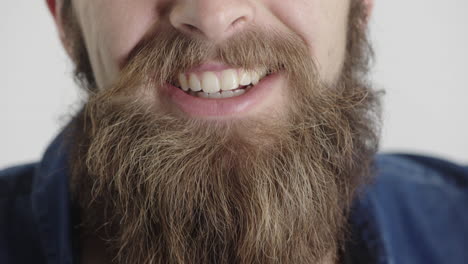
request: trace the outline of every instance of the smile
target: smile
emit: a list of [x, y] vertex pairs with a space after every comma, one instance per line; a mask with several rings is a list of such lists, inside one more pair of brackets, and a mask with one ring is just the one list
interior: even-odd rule
[[215, 99], [228, 98], [239, 96], [250, 90], [254, 86], [258, 84], [262, 79], [269, 75], [270, 72], [265, 69], [251, 70], [250, 71], [241, 69], [228, 69], [221, 71], [207, 71], [199, 73], [193, 73], [187, 74], [183, 73], [178, 75], [178, 82], [175, 86], [187, 93], [193, 96]]
[[238, 116], [258, 108], [270, 99], [278, 87], [277, 80], [281, 73], [269, 71], [265, 68], [259, 68], [251, 70], [232, 68], [222, 64], [204, 64], [185, 73], [179, 73], [175, 81], [168, 83], [166, 89], [172, 102], [180, 109], [190, 116], [201, 117], [228, 117]]

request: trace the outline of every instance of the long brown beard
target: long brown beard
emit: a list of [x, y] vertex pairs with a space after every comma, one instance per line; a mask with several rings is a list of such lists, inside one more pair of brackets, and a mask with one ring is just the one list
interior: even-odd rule
[[[358, 187], [368, 179], [370, 161], [377, 147], [378, 95], [367, 86], [366, 79], [369, 51], [364, 32], [362, 8], [359, 1], [353, 1], [350, 13], [347, 56], [340, 78], [333, 84], [322, 83], [306, 46], [296, 35], [287, 36], [260, 30], [239, 35], [223, 45], [215, 47], [170, 30], [158, 30], [158, 37], [149, 37], [138, 47], [114, 86], [90, 95], [89, 101], [74, 122], [71, 192], [82, 209], [83, 225], [87, 232], [97, 234], [106, 241], [115, 263], [316, 263], [326, 255], [337, 251], [344, 237], [347, 211]], [[234, 67], [253, 68], [260, 65], [285, 72], [289, 82], [287, 111], [249, 119], [224, 122], [189, 119], [167, 110], [164, 102], [155, 103], [141, 95], [159, 98], [153, 88], [171, 79], [174, 72], [181, 72], [213, 56]]]

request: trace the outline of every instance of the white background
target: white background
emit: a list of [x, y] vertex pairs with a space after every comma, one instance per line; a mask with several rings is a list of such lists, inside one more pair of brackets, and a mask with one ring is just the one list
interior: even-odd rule
[[[447, 158], [460, 162], [468, 163], [468, 25], [468, 0], [377, 0], [371, 25], [371, 32], [378, 60], [372, 78], [379, 88], [386, 88], [382, 150], [424, 153]], [[78, 89], [72, 81], [71, 66], [59, 43], [54, 26], [45, 6], [45, 1], [37, 0], [3, 1], [0, 13], [0, 167], [39, 159], [45, 148], [79, 105]]]

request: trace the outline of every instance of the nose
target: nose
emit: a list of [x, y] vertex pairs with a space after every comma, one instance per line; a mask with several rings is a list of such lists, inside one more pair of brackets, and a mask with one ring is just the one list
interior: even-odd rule
[[253, 19], [254, 11], [253, 7], [248, 0], [179, 0], [173, 7], [169, 15], [170, 22], [175, 28], [184, 33], [202, 37], [214, 42], [218, 42], [226, 39], [230, 36], [246, 27]]

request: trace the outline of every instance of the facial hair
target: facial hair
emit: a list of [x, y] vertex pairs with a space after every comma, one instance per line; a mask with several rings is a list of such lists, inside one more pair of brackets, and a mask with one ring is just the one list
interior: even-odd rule
[[[350, 11], [347, 56], [340, 76], [333, 84], [322, 81], [305, 43], [298, 36], [258, 28], [237, 35], [220, 45], [209, 44], [167, 28], [157, 28], [148, 34], [131, 55], [115, 84], [102, 90], [90, 89], [88, 102], [74, 120], [71, 128], [71, 187], [73, 198], [80, 206], [84, 230], [89, 234], [97, 234], [105, 241], [114, 263], [316, 263], [331, 252], [335, 255], [344, 239], [347, 213], [358, 188], [369, 179], [371, 161], [378, 143], [378, 94], [370, 88], [365, 78], [370, 54], [364, 31], [364, 10], [359, 1], [353, 1]], [[158, 87], [174, 80], [175, 73], [183, 72], [213, 57], [231, 66], [248, 69], [263, 67], [284, 74], [287, 80], [287, 107], [281, 111], [240, 120], [214, 121], [189, 118], [179, 113], [163, 100]]]

